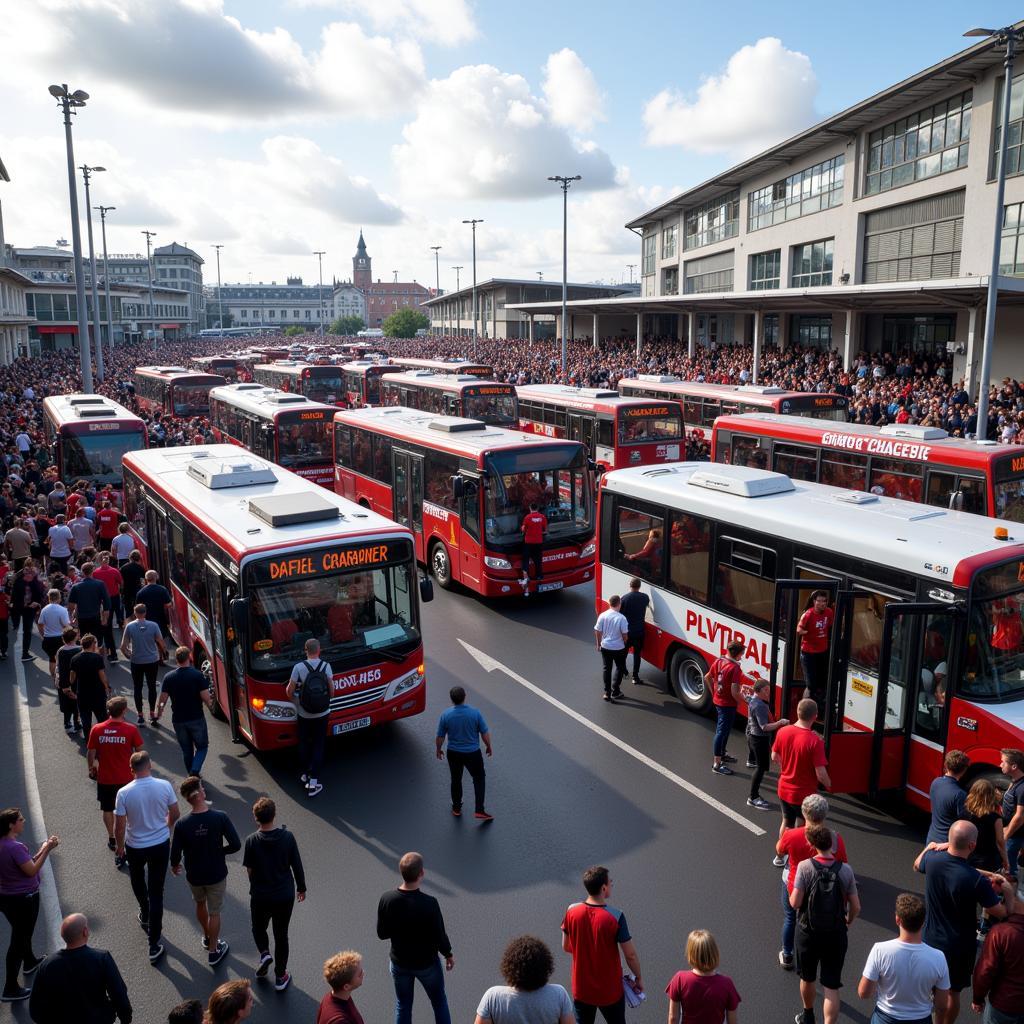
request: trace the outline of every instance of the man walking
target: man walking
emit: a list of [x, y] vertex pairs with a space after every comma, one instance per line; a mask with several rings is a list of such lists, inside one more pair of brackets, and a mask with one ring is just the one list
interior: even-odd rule
[[599, 1009], [606, 1024], [624, 1024], [625, 1016], [622, 958], [634, 976], [632, 986], [637, 993], [643, 991], [640, 961], [623, 912], [608, 903], [613, 883], [607, 868], [593, 865], [583, 873], [583, 884], [587, 894], [583, 902], [572, 904], [566, 911], [561, 925], [563, 950], [572, 956], [572, 995], [578, 1024], [593, 1024]]
[[324, 786], [318, 781], [322, 764], [333, 686], [333, 671], [330, 664], [320, 658], [320, 642], [311, 637], [304, 644], [306, 658], [294, 666], [286, 690], [286, 696], [295, 703], [299, 753], [302, 772], [300, 779], [306, 788], [307, 797], [314, 798], [322, 792]]
[[438, 900], [420, 891], [425, 873], [422, 855], [416, 852], [408, 852], [400, 859], [399, 866], [402, 882], [397, 889], [387, 891], [380, 897], [377, 916], [377, 933], [380, 940], [390, 941], [390, 968], [396, 995], [395, 1024], [411, 1024], [416, 979], [422, 984], [432, 1005], [435, 1024], [452, 1024], [439, 957], [444, 957], [446, 971], [452, 971], [455, 962]]
[[181, 749], [187, 776], [200, 776], [209, 745], [207, 724], [204, 713], [204, 705], [212, 711], [213, 701], [206, 675], [193, 667], [191, 650], [181, 645], [175, 652], [176, 667], [164, 677], [155, 719], [158, 723], [169, 699], [172, 706], [172, 726]]
[[1024, 841], [1024, 751], [1013, 748], [1001, 750], [1000, 769], [1011, 781], [1003, 796], [1002, 807], [1003, 827], [1010, 873], [1020, 878], [1020, 866], [1019, 861]]
[[132, 549], [129, 554], [127, 560], [118, 564], [118, 568], [122, 575], [123, 601], [126, 616], [133, 612], [138, 592], [144, 583], [145, 571], [141, 558], [141, 554], [138, 550]]
[[[609, 597], [609, 607], [598, 616], [594, 628], [595, 640], [602, 659], [603, 671], [604, 701], [612, 703], [621, 696], [621, 683], [626, 671], [626, 644], [628, 640], [628, 622], [620, 610], [621, 600], [617, 594]], [[612, 679], [612, 669], [614, 665], [615, 671], [614, 683]]]
[[109, 593], [104, 583], [94, 578], [95, 563], [87, 562], [81, 566], [82, 579], [72, 587], [68, 597], [68, 610], [81, 634], [92, 633], [98, 638], [103, 637], [111, 610]]
[[[144, 581], [145, 585], [138, 590], [136, 601], [141, 603], [145, 606], [147, 619], [157, 625], [166, 639], [170, 637], [169, 623], [170, 619], [172, 598], [168, 590], [160, 584], [158, 573], [151, 569], [145, 572]], [[162, 659], [166, 658], [166, 651]]]
[[107, 715], [107, 701], [112, 696], [103, 658], [97, 651], [97, 638], [92, 634], [87, 634], [81, 638], [81, 651], [70, 659], [70, 685], [77, 698], [79, 716], [82, 724], [84, 736], [89, 737], [94, 717], [97, 723], [104, 721]]
[[107, 591], [110, 607], [103, 633], [103, 640], [109, 661], [117, 661], [117, 653], [113, 630], [115, 623], [119, 628], [124, 625], [124, 610], [121, 599], [122, 576], [119, 570], [111, 564], [111, 556], [109, 552], [103, 552], [99, 557], [99, 563], [92, 576], [104, 585]]
[[108, 718], [92, 727], [87, 733], [87, 757], [89, 778], [95, 780], [97, 785], [97, 797], [108, 838], [108, 847], [112, 852], [116, 849], [115, 826], [115, 809], [117, 792], [132, 781], [131, 756], [143, 746], [142, 737], [137, 728], [123, 719], [128, 703], [124, 696], [115, 696], [105, 702]]
[[1019, 895], [1011, 884], [1003, 880], [1000, 887], [1007, 916], [1005, 920], [993, 926], [988, 932], [973, 975], [972, 1009], [976, 1012], [984, 1011], [983, 1024], [1020, 1024], [1024, 1019], [1024, 906]]
[[835, 611], [828, 604], [828, 591], [818, 590], [811, 595], [812, 605], [801, 615], [795, 630], [800, 639], [800, 661], [805, 683], [804, 697], [815, 700], [820, 708], [825, 706], [826, 691], [829, 664], [828, 657], [828, 648]]
[[770, 680], [758, 678], [754, 683], [752, 695], [748, 703], [746, 731], [748, 746], [747, 766], [753, 768], [747, 805], [763, 811], [771, 809], [771, 805], [760, 796], [760, 785], [770, 766], [771, 744], [771, 735], [789, 724], [787, 719], [772, 720], [770, 707], [768, 701], [770, 694]]
[[156, 686], [159, 667], [167, 653], [159, 626], [148, 619], [146, 605], [140, 601], [134, 608], [135, 619], [127, 625], [123, 633], [120, 648], [122, 654], [129, 659], [134, 692], [134, 701], [139, 725], [145, 725], [143, 710], [143, 684], [146, 684], [151, 724], [157, 725], [156, 710], [157, 691]]
[[193, 774], [180, 783], [179, 791], [190, 807], [190, 813], [175, 823], [171, 841], [170, 864], [172, 873], [177, 876], [182, 872], [181, 862], [183, 857], [186, 877], [195, 905], [196, 918], [203, 931], [203, 945], [208, 951], [208, 965], [215, 967], [228, 952], [228, 943], [220, 938], [222, 909], [228, 871], [225, 857], [241, 849], [241, 841], [227, 814], [209, 807], [202, 780]]
[[52, 567], [56, 567], [61, 573], [66, 575], [69, 561], [72, 554], [74, 543], [74, 535], [66, 524], [66, 515], [58, 514], [55, 518], [55, 523], [49, 530], [47, 534], [47, 544]]
[[650, 605], [650, 597], [641, 591], [642, 580], [635, 576], [629, 583], [629, 591], [621, 600], [620, 610], [627, 620], [627, 652], [632, 648], [633, 660], [632, 683], [637, 686], [640, 682], [640, 669], [645, 633], [646, 614]]
[[132, 755], [130, 761], [133, 781], [118, 791], [115, 802], [115, 821], [116, 854], [122, 861], [127, 859], [133, 892], [139, 904], [139, 922], [148, 933], [150, 963], [156, 963], [165, 951], [160, 941], [162, 934], [163, 896], [170, 851], [170, 830], [180, 815], [177, 798], [169, 782], [152, 778], [150, 754], [141, 749]]
[[66, 948], [47, 958], [39, 969], [29, 1003], [29, 1013], [35, 1024], [65, 1024], [69, 1021], [109, 1024], [116, 1018], [123, 1024], [131, 1024], [133, 1013], [126, 986], [114, 960], [109, 951], [91, 948], [88, 944], [90, 933], [88, 919], [82, 914], [76, 913], [63, 918], [60, 932]]
[[118, 532], [120, 516], [109, 500], [103, 500], [96, 514], [98, 543], [101, 551], [110, 552], [112, 541]]
[[[82, 501], [78, 503], [74, 514], [67, 524], [73, 538], [73, 547], [76, 552], [81, 552], [86, 548], [95, 545], [95, 529], [90, 519], [86, 517], [84, 495]], [[76, 490], [76, 494], [82, 493]]]
[[943, 764], [944, 773], [932, 781], [929, 790], [929, 796], [931, 808], [931, 820], [925, 843], [945, 843], [948, 839], [949, 829], [954, 822], [965, 817], [966, 793], [960, 781], [970, 765], [967, 755], [961, 750], [950, 750], [945, 755]]
[[492, 757], [492, 744], [488, 726], [479, 710], [465, 703], [466, 693], [463, 687], [455, 686], [450, 691], [451, 707], [445, 710], [439, 718], [436, 735], [436, 757], [442, 761], [444, 744], [447, 737], [447, 758], [451, 779], [452, 814], [456, 817], [461, 816], [463, 792], [463, 771], [468, 770], [473, 781], [475, 801], [475, 818], [487, 822], [492, 821], [494, 817], [485, 810], [485, 771], [480, 745], [482, 739], [488, 757]]
[[30, 557], [32, 544], [32, 537], [23, 519], [17, 518], [12, 526], [4, 535], [3, 541], [4, 547], [13, 564], [14, 571], [20, 571], [28, 557]]
[[[276, 827], [276, 805], [269, 797], [259, 797], [252, 808], [258, 829], [245, 839], [243, 859], [250, 881], [250, 908], [252, 933], [259, 955], [255, 973], [258, 978], [266, 977], [272, 963], [275, 970], [274, 988], [283, 992], [292, 981], [287, 969], [289, 953], [288, 929], [295, 902], [303, 903], [306, 897], [306, 885], [303, 867], [295, 837], [283, 827]], [[267, 925], [273, 926], [274, 950], [271, 955]]]
[[729, 761], [735, 762], [735, 758], [728, 755], [726, 748], [734, 721], [738, 704], [741, 699], [741, 688], [744, 678], [739, 660], [745, 645], [736, 639], [727, 645], [727, 657], [715, 659], [704, 678], [704, 686], [710, 686], [716, 717], [716, 728], [713, 745], [713, 772], [723, 775], [733, 775], [733, 770], [727, 766]]
[[895, 920], [899, 933], [898, 938], [875, 943], [868, 956], [858, 987], [858, 994], [861, 999], [878, 997], [872, 1020], [879, 1024], [919, 1024], [932, 1021], [933, 1010], [937, 1021], [942, 1022], [948, 1006], [950, 981], [947, 964], [942, 953], [923, 942], [922, 935], [926, 912], [924, 901], [917, 894], [901, 893], [895, 902]]

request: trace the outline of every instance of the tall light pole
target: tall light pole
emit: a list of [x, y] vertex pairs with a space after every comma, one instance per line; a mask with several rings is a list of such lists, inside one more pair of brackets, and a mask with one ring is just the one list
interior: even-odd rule
[[223, 339], [224, 326], [223, 323], [223, 311], [221, 293], [221, 279], [220, 256], [220, 251], [223, 247], [223, 244], [212, 244], [216, 251], [217, 279], [217, 293], [218, 321], [220, 333], [220, 338]]
[[104, 284], [106, 312], [108, 327], [107, 338], [108, 348], [113, 359], [113, 330], [112, 309], [105, 229], [105, 217], [107, 213], [116, 209], [116, 207], [99, 205], [96, 209], [100, 212], [103, 253]]
[[537, 271], [538, 280], [543, 282], [543, 272], [539, 271]]
[[314, 254], [318, 256], [319, 272], [319, 289], [318, 293], [319, 305], [320, 336], [322, 341], [324, 334], [324, 315], [323, 290], [322, 256], [326, 254], [326, 251], [315, 251]]
[[476, 268], [476, 245], [475, 241], [476, 225], [483, 222], [483, 219], [468, 219], [463, 221], [464, 224], [470, 224], [472, 228], [472, 297], [473, 319], [472, 333], [473, 343], [473, 358], [477, 357], [478, 315]]
[[82, 254], [71, 122], [71, 117], [77, 108], [84, 107], [89, 94], [82, 90], [70, 92], [67, 84], [50, 86], [48, 91], [57, 101], [63, 112], [64, 119], [73, 249], [74, 269], [77, 303], [78, 335], [82, 380], [82, 392], [88, 394], [94, 393], [93, 378]]
[[1001, 127], [997, 170], [996, 211], [990, 276], [988, 282], [985, 326], [980, 374], [976, 438], [984, 441], [988, 435], [989, 392], [992, 355], [997, 308], [999, 263], [1004, 212], [1007, 142], [1012, 85], [1016, 46], [1024, 40], [1024, 30], [1005, 27], [1000, 29], [975, 28], [963, 33], [967, 37], [989, 37], [998, 45], [1005, 45], [1003, 101], [1000, 119]]
[[[460, 272], [464, 267], [461, 265], [451, 267], [456, 273], [456, 296], [460, 290]], [[461, 298], [458, 298], [456, 306], [456, 313], [457, 321], [460, 326], [456, 329], [461, 331]]]
[[142, 233], [146, 236], [147, 254], [147, 267], [149, 278], [149, 300], [151, 324], [152, 346], [154, 353], [157, 349], [156, 328], [156, 321], [154, 297], [153, 268], [151, 253], [151, 238], [157, 233], [147, 230], [143, 230]]
[[633, 272], [637, 265], [633, 264], [629, 264], [631, 265], [627, 265], [627, 269], [629, 269], [630, 275], [629, 279], [629, 283], [632, 284], [633, 282]]
[[563, 192], [563, 256], [562, 279], [562, 307], [561, 330], [562, 337], [561, 354], [561, 373], [565, 375], [567, 362], [567, 202], [567, 194], [571, 183], [582, 179], [580, 175], [573, 176], [549, 176], [547, 180], [557, 182]]
[[435, 257], [435, 298], [440, 296], [439, 277], [439, 252], [442, 247], [439, 245], [429, 247], [434, 251]]
[[92, 299], [93, 311], [93, 332], [96, 349], [96, 372], [97, 380], [102, 383], [104, 379], [104, 368], [100, 324], [101, 320], [99, 307], [97, 275], [91, 213], [90, 186], [90, 180], [92, 173], [106, 171], [105, 167], [81, 165], [80, 169], [83, 174], [87, 215], [87, 227], [89, 250]]

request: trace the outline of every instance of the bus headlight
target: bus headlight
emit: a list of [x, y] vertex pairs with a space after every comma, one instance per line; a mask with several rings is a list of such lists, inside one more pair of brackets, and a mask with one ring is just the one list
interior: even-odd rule
[[597, 544], [596, 546], [596, 541], [591, 541], [581, 549], [580, 556], [582, 558], [593, 556], [596, 552]]
[[276, 701], [254, 696], [250, 701], [250, 706], [255, 717], [266, 720], [281, 721], [290, 721], [296, 718], [295, 706], [289, 702]]
[[488, 568], [502, 570], [511, 570], [512, 566], [510, 561], [506, 559], [489, 556], [485, 556], [485, 564]]
[[393, 681], [388, 688], [384, 700], [389, 701], [419, 685], [425, 677], [425, 666], [421, 664], [412, 672]]

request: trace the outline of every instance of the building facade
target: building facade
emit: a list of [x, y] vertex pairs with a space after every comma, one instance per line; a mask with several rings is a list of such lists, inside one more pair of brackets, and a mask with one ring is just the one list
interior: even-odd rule
[[220, 290], [222, 307], [231, 318], [231, 327], [256, 327], [282, 330], [291, 326], [299, 326], [310, 333], [319, 330], [322, 314], [325, 328], [330, 324], [334, 307], [332, 285], [305, 285], [301, 277], [289, 277], [284, 284], [269, 282], [223, 284]]
[[353, 316], [359, 316], [365, 323], [367, 316], [366, 300], [362, 291], [348, 281], [334, 284], [332, 299], [332, 314], [334, 318]]
[[364, 318], [369, 328], [382, 328], [385, 319], [401, 309], [410, 308], [426, 313], [423, 308], [432, 295], [432, 290], [416, 282], [385, 282], [379, 279], [373, 281], [372, 268], [372, 259], [367, 251], [361, 230], [353, 260], [353, 270], [352, 283], [364, 296], [366, 310]]
[[187, 333], [195, 335], [205, 324], [205, 298], [202, 269], [204, 261], [197, 253], [188, 247], [175, 241], [168, 245], [155, 248], [153, 254], [157, 282], [169, 289], [183, 291], [187, 296]]
[[33, 316], [28, 312], [27, 299], [30, 282], [24, 275], [17, 271], [5, 266], [0, 261], [0, 365], [7, 365], [16, 359], [32, 354], [29, 336], [30, 327], [33, 323]]

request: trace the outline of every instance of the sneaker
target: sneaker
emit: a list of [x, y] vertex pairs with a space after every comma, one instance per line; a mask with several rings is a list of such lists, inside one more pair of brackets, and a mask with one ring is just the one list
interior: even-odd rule
[[632, 677], [632, 681], [633, 685], [642, 685], [642, 680], [640, 676], [634, 674]]
[[32, 965], [26, 964], [23, 967], [22, 973], [27, 976], [35, 972], [45, 960], [47, 956], [45, 953], [37, 959]]
[[108, 836], [107, 844], [109, 851], [116, 851], [116, 839], [112, 836]]
[[74, 723], [74, 728], [76, 732], [82, 730], [82, 723], [76, 719]]
[[0, 652], [0, 660], [7, 660], [8, 655], [6, 651], [2, 652]]
[[279, 992], [284, 991], [289, 985], [291, 981], [291, 977], [289, 973], [286, 972], [285, 974], [279, 977], [275, 977], [274, 986], [275, 990]]
[[159, 728], [159, 722], [155, 715], [151, 714], [149, 720], [149, 724], [154, 728]]
[[778, 961], [783, 970], [790, 971], [794, 970], [794, 958], [793, 954], [788, 954], [781, 950], [778, 952]]
[[456, 817], [461, 817], [462, 812], [460, 807], [452, 806], [451, 811], [452, 815]]
[[23, 661], [30, 661], [34, 660], [34, 656], [32, 654], [25, 652], [27, 653], [23, 653], [20, 660]]
[[261, 978], [267, 975], [270, 967], [273, 962], [273, 958], [269, 951], [261, 952], [259, 961], [255, 970], [255, 976]]
[[725, 752], [722, 757], [723, 763], [737, 763], [737, 759], [733, 756]]
[[815, 1024], [815, 1019], [813, 1009], [803, 1009], [797, 1013], [794, 1018], [795, 1024]]
[[147, 915], [144, 915], [142, 911], [140, 910], [137, 915], [137, 919], [141, 927], [148, 930], [149, 924], [149, 919]]
[[772, 865], [777, 868], [782, 868], [786, 866], [787, 862], [787, 858], [780, 855], [776, 855], [772, 861]]
[[481, 812], [479, 811], [474, 813], [474, 818], [481, 821], [488, 822], [495, 820], [493, 816], [485, 811]]
[[623, 696], [621, 689], [614, 689], [611, 695], [613, 699], [621, 699]]
[[72, 736], [76, 734], [77, 730], [73, 725], [67, 725], [64, 730], [67, 735]]
[[308, 787], [309, 779], [308, 774], [304, 773], [300, 776], [300, 781], [304, 787]]
[[125, 855], [119, 857], [115, 855], [114, 861], [114, 865], [116, 869], [124, 868], [127, 864], [127, 856]]
[[158, 944], [155, 946], [150, 946], [148, 956], [151, 964], [155, 964], [163, 955], [165, 951], [163, 944]]
[[137, 717], [137, 726], [145, 726], [146, 723], [144, 715], [140, 714]]
[[226, 955], [229, 948], [228, 943], [223, 940], [219, 940], [216, 949], [208, 951], [208, 963], [210, 967], [216, 966]]
[[201, 941], [201, 944], [204, 949], [208, 951], [209, 949], [209, 940], [208, 936], [204, 934]]
[[28, 999], [31, 994], [31, 989], [20, 987], [11, 991], [4, 990], [0, 998], [0, 1002], [14, 1002]]
[[734, 774], [732, 770], [724, 763], [713, 765], [712, 771], [717, 774], [722, 775], [730, 776]]
[[119, 660], [115, 653], [111, 653], [107, 655], [107, 661], [113, 663]]
[[612, 699], [611, 694], [607, 693], [603, 695], [604, 702], [605, 701], [610, 703]]
[[768, 811], [772, 809], [772, 805], [763, 798], [758, 797], [756, 798], [748, 798], [746, 802], [747, 805], [762, 811]]
[[745, 763], [745, 767], [749, 769], [756, 769], [758, 766], [756, 761], [752, 761], [748, 758]]
[[308, 786], [307, 791], [307, 796], [311, 798], [315, 797], [321, 793], [324, 789], [323, 785], [315, 781], [311, 781]]

